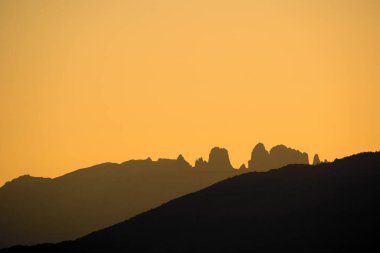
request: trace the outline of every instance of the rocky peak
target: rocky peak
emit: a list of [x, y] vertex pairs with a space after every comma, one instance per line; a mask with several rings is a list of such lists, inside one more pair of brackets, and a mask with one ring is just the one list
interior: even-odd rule
[[254, 148], [252, 151], [251, 155], [251, 159], [248, 163], [248, 168], [253, 169], [257, 171], [261, 171], [266, 169], [269, 165], [269, 153], [266, 149], [263, 143], [258, 143]]
[[254, 148], [251, 154], [251, 159], [248, 163], [248, 168], [257, 171], [265, 171], [276, 168], [279, 168], [289, 164], [309, 164], [308, 154], [299, 151], [291, 148], [289, 148], [284, 145], [278, 145], [274, 147], [268, 152], [265, 147], [262, 143], [258, 143]]
[[207, 166], [207, 162], [203, 160], [203, 158], [201, 157], [199, 158], [195, 161], [195, 167], [198, 168], [203, 168]]
[[271, 164], [273, 168], [279, 168], [289, 164], [309, 164], [308, 154], [299, 151], [291, 148], [289, 148], [284, 145], [280, 145], [273, 147], [270, 151], [270, 156]]
[[208, 163], [208, 167], [209, 167], [217, 169], [223, 168], [221, 169], [233, 169], [233, 168], [230, 162], [228, 152], [225, 148], [214, 147], [211, 151], [209, 157]]
[[315, 154], [314, 158], [313, 159], [313, 165], [317, 165], [321, 163], [320, 159], [318, 155], [319, 154]]
[[189, 167], [191, 167], [191, 165], [186, 161], [182, 155], [181, 153], [177, 158], [177, 164], [178, 162], [180, 166]]

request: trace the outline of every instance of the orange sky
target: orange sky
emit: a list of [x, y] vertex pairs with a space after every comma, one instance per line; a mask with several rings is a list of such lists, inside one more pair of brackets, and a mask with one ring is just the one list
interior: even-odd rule
[[134, 158], [176, 157], [181, 152], [191, 163], [200, 156], [207, 157], [209, 150], [216, 145], [228, 148], [234, 167], [248, 160], [253, 146], [258, 142], [264, 142], [268, 148], [280, 143], [308, 152], [310, 156], [317, 152], [321, 158], [333, 159], [358, 152], [380, 149], [380, 0], [316, 0], [262, 1], [244, 0], [224, 1], [220, 0], [164, 1], [68, 0], [64, 1], [34, 0], [1, 0], [0, 8], [0, 184], [23, 174], [54, 177], [79, 168], [107, 161], [120, 162]]

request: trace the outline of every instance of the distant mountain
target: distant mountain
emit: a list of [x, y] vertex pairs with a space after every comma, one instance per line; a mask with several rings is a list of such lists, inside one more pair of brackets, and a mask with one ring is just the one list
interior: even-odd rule
[[[199, 190], [219, 181], [249, 171], [243, 166], [241, 170], [237, 170], [232, 167], [227, 149], [216, 147], [211, 150], [208, 161], [199, 158], [193, 167], [180, 155], [177, 159], [139, 160], [132, 160], [120, 164], [106, 163], [83, 169], [52, 179], [23, 176], [5, 184], [0, 190], [0, 248], [19, 244], [28, 245], [49, 242], [59, 242], [65, 240], [72, 240], [89, 233], [122, 221], [183, 195]], [[279, 164], [296, 163], [297, 160], [288, 159], [284, 162], [279, 160]]]
[[209, 155], [209, 158], [208, 162], [204, 161], [202, 157], [196, 160], [195, 163], [195, 168], [215, 169], [231, 170], [233, 167], [231, 164], [229, 157], [228, 152], [225, 148], [214, 147], [211, 151]]
[[74, 241], [57, 244], [49, 244], [30, 247], [14, 247], [3, 252], [183, 252], [378, 252], [380, 248], [378, 241], [380, 234], [380, 153], [363, 153], [328, 163], [323, 163], [316, 166], [308, 165], [290, 165], [268, 172], [253, 172], [228, 179], [202, 190], [171, 201], [166, 204], [137, 216], [127, 221], [93, 233]]
[[107, 163], [76, 171], [54, 179], [23, 176], [5, 184], [0, 190], [0, 248], [18, 244], [32, 244], [46, 242], [56, 242], [77, 238], [91, 232], [125, 220], [137, 214], [157, 206], [179, 196], [201, 189], [221, 180], [237, 174], [241, 172], [235, 169], [215, 168], [211, 170], [198, 170], [190, 165], [183, 157], [179, 155], [178, 159], [160, 159], [154, 162], [150, 159], [142, 160], [132, 160], [121, 164]]
[[258, 143], [254, 148], [251, 154], [251, 159], [248, 163], [248, 169], [256, 171], [267, 171], [271, 169], [279, 168], [289, 164], [309, 164], [308, 154], [299, 151], [282, 145], [275, 146], [268, 152], [265, 148], [264, 144]]

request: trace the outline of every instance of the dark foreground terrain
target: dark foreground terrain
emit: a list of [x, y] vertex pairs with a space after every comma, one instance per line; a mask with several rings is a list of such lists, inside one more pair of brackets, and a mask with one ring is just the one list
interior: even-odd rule
[[14, 247], [0, 252], [212, 252], [288, 252], [292, 251], [303, 252], [379, 252], [380, 229], [379, 225], [380, 211], [379, 199], [380, 187], [380, 153], [363, 153], [328, 163], [315, 166], [307, 165], [289, 165], [282, 168], [262, 173], [258, 172], [248, 173], [225, 180], [203, 190], [182, 197], [123, 222], [73, 241], [56, 244], [48, 244], [29, 247]]

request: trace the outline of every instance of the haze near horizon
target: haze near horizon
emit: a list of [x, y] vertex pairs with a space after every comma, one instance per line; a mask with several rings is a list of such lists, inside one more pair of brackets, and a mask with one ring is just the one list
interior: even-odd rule
[[368, 0], [356, 1], [331, 0], [309, 1], [294, 0], [290, 1], [217, 1], [213, 0], [191, 1], [98, 1], [41, 1], [14, 1], [2, 0], [0, 4], [0, 166], [0, 184], [24, 174], [49, 177], [55, 177], [76, 169], [107, 161], [120, 162], [131, 159], [167, 157], [174, 158], [180, 153], [191, 163], [200, 156], [206, 158], [211, 147], [220, 146], [228, 149], [233, 167], [248, 162], [253, 146], [258, 142], [264, 142], [267, 148], [283, 143], [308, 153], [310, 158], [316, 153], [329, 160], [359, 152], [380, 150], [380, 119], [378, 111], [380, 107], [380, 2]]

